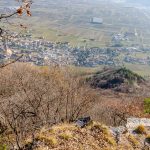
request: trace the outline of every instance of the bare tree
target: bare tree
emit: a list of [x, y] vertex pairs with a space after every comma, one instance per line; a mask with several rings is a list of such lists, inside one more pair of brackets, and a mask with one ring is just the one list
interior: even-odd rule
[[91, 112], [97, 120], [99, 120], [104, 123], [112, 126], [116, 126], [125, 125], [127, 122], [127, 118], [130, 117], [145, 117], [144, 113], [142, 112], [144, 111], [143, 106], [144, 106], [143, 103], [142, 98], [137, 96], [132, 95], [128, 96], [130, 95], [113, 95], [112, 96], [110, 92], [109, 94], [111, 95], [110, 97], [105, 95], [101, 96], [103, 97], [100, 101], [99, 99], [99, 103], [97, 102], [96, 101], [96, 106], [94, 106], [94, 108], [93, 112]]
[[18, 149], [21, 149], [23, 142], [27, 137], [31, 136], [34, 138], [35, 133], [39, 130], [44, 126], [50, 126], [54, 124], [59, 122], [64, 121], [70, 122], [75, 120], [83, 115], [86, 115], [96, 98], [95, 92], [91, 89], [83, 82], [78, 78], [71, 76], [71, 73], [64, 68], [55, 67], [47, 68], [45, 67], [41, 68], [34, 66], [26, 64], [14, 64], [4, 68], [0, 73], [0, 81], [1, 85], [0, 90], [0, 109], [1, 107], [0, 113], [4, 116], [7, 128], [6, 132], [11, 131], [14, 136], [14, 142]]

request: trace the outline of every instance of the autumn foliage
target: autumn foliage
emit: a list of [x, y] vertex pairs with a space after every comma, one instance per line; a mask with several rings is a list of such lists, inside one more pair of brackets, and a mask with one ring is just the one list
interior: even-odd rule
[[6, 137], [10, 138], [12, 132], [13, 136], [11, 141], [8, 140], [8, 145], [14, 141], [17, 145], [18, 149], [21, 149], [22, 142], [30, 135], [34, 137], [36, 131], [40, 129], [44, 126], [50, 126], [57, 123], [64, 122], [71, 122], [87, 114], [96, 99], [96, 93], [82, 81], [77, 77], [72, 76], [70, 72], [67, 68], [51, 67], [39, 67], [27, 64], [12, 64], [2, 69], [0, 73], [0, 109], [0, 123], [2, 127], [5, 127], [2, 134], [7, 135]]
[[26, 3], [18, 9], [17, 10], [17, 14], [21, 16], [22, 16], [22, 15], [25, 11], [27, 15], [30, 16], [31, 16], [30, 5], [29, 3]]

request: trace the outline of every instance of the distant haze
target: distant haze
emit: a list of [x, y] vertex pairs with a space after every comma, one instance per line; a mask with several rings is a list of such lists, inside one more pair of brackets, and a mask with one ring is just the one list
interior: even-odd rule
[[150, 5], [150, 0], [126, 0], [127, 2], [134, 3], [138, 3], [144, 5]]
[[[101, 2], [123, 2], [128, 3], [141, 5], [146, 6], [150, 6], [150, 0], [76, 0], [76, 2], [81, 3], [79, 2], [83, 3], [90, 2], [90, 3]], [[0, 4], [2, 3], [6, 3], [6, 4], [10, 5], [16, 0], [4, 0], [6, 1], [0, 0]], [[47, 3], [51, 3], [51, 0], [37, 0], [39, 1], [33, 0], [35, 3], [39, 3], [43, 2]], [[59, 2], [63, 3], [63, 1], [65, 5], [65, 2], [70, 2], [68, 1], [72, 2], [70, 1], [74, 2], [74, 0], [55, 0], [56, 3]]]

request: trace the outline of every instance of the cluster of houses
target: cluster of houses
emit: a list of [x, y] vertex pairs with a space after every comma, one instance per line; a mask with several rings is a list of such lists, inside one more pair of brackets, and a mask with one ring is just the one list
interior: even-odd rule
[[[142, 53], [146, 52], [150, 50], [149, 48], [145, 49], [130, 47], [126, 48], [122, 47], [118, 48], [113, 47], [109, 48], [104, 48], [94, 47], [90, 48], [82, 47], [73, 47], [67, 42], [58, 42], [54, 43], [49, 41], [44, 40], [44, 38], [41, 38], [33, 39], [31, 34], [30, 33], [23, 35], [17, 35], [17, 33], [13, 33], [13, 38], [4, 42], [1, 41], [0, 46], [0, 60], [2, 61], [6, 59], [14, 59], [18, 57], [19, 55], [23, 54], [23, 57], [18, 61], [27, 62], [31, 62], [37, 65], [45, 65], [51, 63], [53, 63], [61, 65], [71, 65], [73, 64], [77, 66], [83, 66], [92, 67], [100, 65], [112, 65], [117, 66], [122, 64], [122, 62], [132, 63], [139, 64], [150, 64], [150, 58], [148, 57], [145, 59], [136, 58], [132, 57], [131, 53]], [[120, 57], [120, 55], [122, 56], [124, 57]]]
[[128, 63], [139, 64], [145, 65], [149, 64], [150, 66], [150, 58], [148, 57], [144, 59], [145, 58], [139, 58], [129, 57], [131, 56], [127, 57], [127, 55], [124, 59], [124, 61]]
[[114, 42], [127, 41], [135, 37], [136, 35], [137, 37], [137, 33], [135, 32], [136, 33], [132, 32], [126, 32], [124, 33], [113, 34], [112, 37], [112, 41]]
[[[150, 65], [150, 48], [141, 48], [137, 47], [139, 48], [133, 47], [129, 47], [127, 48], [120, 48], [118, 49], [124, 57], [123, 57], [122, 61], [128, 63], [135, 64], [146, 65]], [[140, 56], [142, 55], [146, 56], [144, 57]], [[141, 57], [137, 57], [137, 55], [139, 56]]]

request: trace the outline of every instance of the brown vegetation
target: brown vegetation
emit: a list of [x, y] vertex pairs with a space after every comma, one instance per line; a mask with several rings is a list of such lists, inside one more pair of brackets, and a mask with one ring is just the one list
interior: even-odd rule
[[106, 126], [98, 122], [93, 122], [93, 123], [83, 128], [79, 128], [72, 123], [73, 124], [67, 124], [65, 123], [52, 126], [50, 129], [46, 129], [37, 133], [35, 142], [27, 142], [25, 146], [26, 148], [33, 144], [32, 149], [35, 150], [53, 149], [62, 150], [136, 150], [143, 150], [147, 147], [148, 141], [145, 142], [145, 138], [148, 140], [149, 137], [144, 135], [138, 136], [131, 132], [130, 131], [125, 134], [124, 133], [120, 133], [119, 141], [116, 140], [113, 130], [112, 130]]
[[[56, 132], [48, 132], [48, 130], [40, 133], [41, 134], [36, 136], [38, 136], [38, 137], [33, 148], [34, 149], [43, 149], [47, 147], [47, 145], [50, 149], [54, 149], [65, 150], [65, 149], [72, 150], [82, 150], [80, 149], [86, 150], [84, 149], [93, 150], [102, 150], [106, 148], [108, 149], [114, 147], [115, 150], [116, 143], [114, 138], [107, 128], [99, 123], [95, 123], [95, 121], [92, 125], [85, 127], [87, 128], [81, 128], [83, 129], [77, 127], [73, 124], [60, 124], [52, 127], [51, 130], [53, 130]], [[41, 144], [39, 146], [35, 144], [39, 142], [41, 142]], [[107, 131], [107, 132], [105, 131], [106, 129]], [[55, 142], [50, 142], [53, 141]], [[51, 144], [54, 143], [56, 144]]]
[[135, 133], [140, 134], [146, 134], [146, 129], [144, 125], [139, 125], [134, 131]]
[[7, 127], [5, 133], [10, 136], [11, 140], [9, 142], [14, 140], [17, 145], [17, 147], [21, 149], [22, 141], [24, 141], [26, 137], [30, 135], [34, 138], [35, 132], [45, 125], [50, 126], [57, 123], [62, 122], [71, 122], [75, 120], [79, 117], [87, 113], [88, 109], [89, 110], [96, 98], [96, 95], [94, 91], [90, 89], [87, 85], [78, 78], [72, 77], [68, 70], [64, 68], [54, 67], [49, 68], [47, 67], [38, 67], [30, 65], [24, 64], [16, 64], [9, 66], [5, 67], [0, 73], [0, 103], [1, 111], [0, 109], [1, 119], [1, 123]]
[[103, 122], [105, 124], [112, 126], [116, 126], [125, 125], [128, 117], [149, 117], [149, 115], [145, 114], [144, 113], [144, 108], [143, 97], [139, 95], [139, 96], [127, 94], [117, 93], [115, 93], [109, 90], [105, 91], [101, 90], [98, 90], [100, 96], [98, 100], [95, 103], [95, 104], [92, 109], [90, 115], [91, 113], [92, 118], [96, 119], [95, 120]]
[[[19, 63], [15, 63], [7, 66], [3, 68], [0, 72], [0, 118], [0, 124], [1, 134], [4, 139], [0, 139], [0, 144], [4, 143], [12, 148], [21, 149], [26, 140], [30, 137], [31, 141], [36, 141], [38, 137], [49, 144], [54, 147], [57, 145], [57, 138], [51, 137], [36, 136], [36, 133], [44, 127], [50, 127], [55, 124], [62, 122], [67, 122], [69, 123], [74, 121], [78, 118], [87, 115], [91, 115], [92, 119], [100, 121], [108, 125], [115, 126], [121, 125], [125, 125], [127, 117], [134, 116], [139, 117], [143, 116], [143, 105], [142, 98], [136, 96], [117, 93], [113, 93], [112, 91], [105, 91], [94, 89], [88, 86], [83, 77], [78, 76], [74, 75], [70, 69], [66, 67], [61, 67], [56, 66], [50, 67], [40, 67], [28, 64]], [[59, 138], [63, 140], [70, 140], [73, 136], [71, 132], [64, 132], [61, 134], [59, 134]], [[107, 134], [107, 130], [101, 126], [96, 125], [92, 128], [95, 130], [99, 129], [105, 134]], [[111, 137], [103, 137], [107, 143], [113, 145], [114, 143]], [[56, 131], [50, 130], [51, 134]]]

